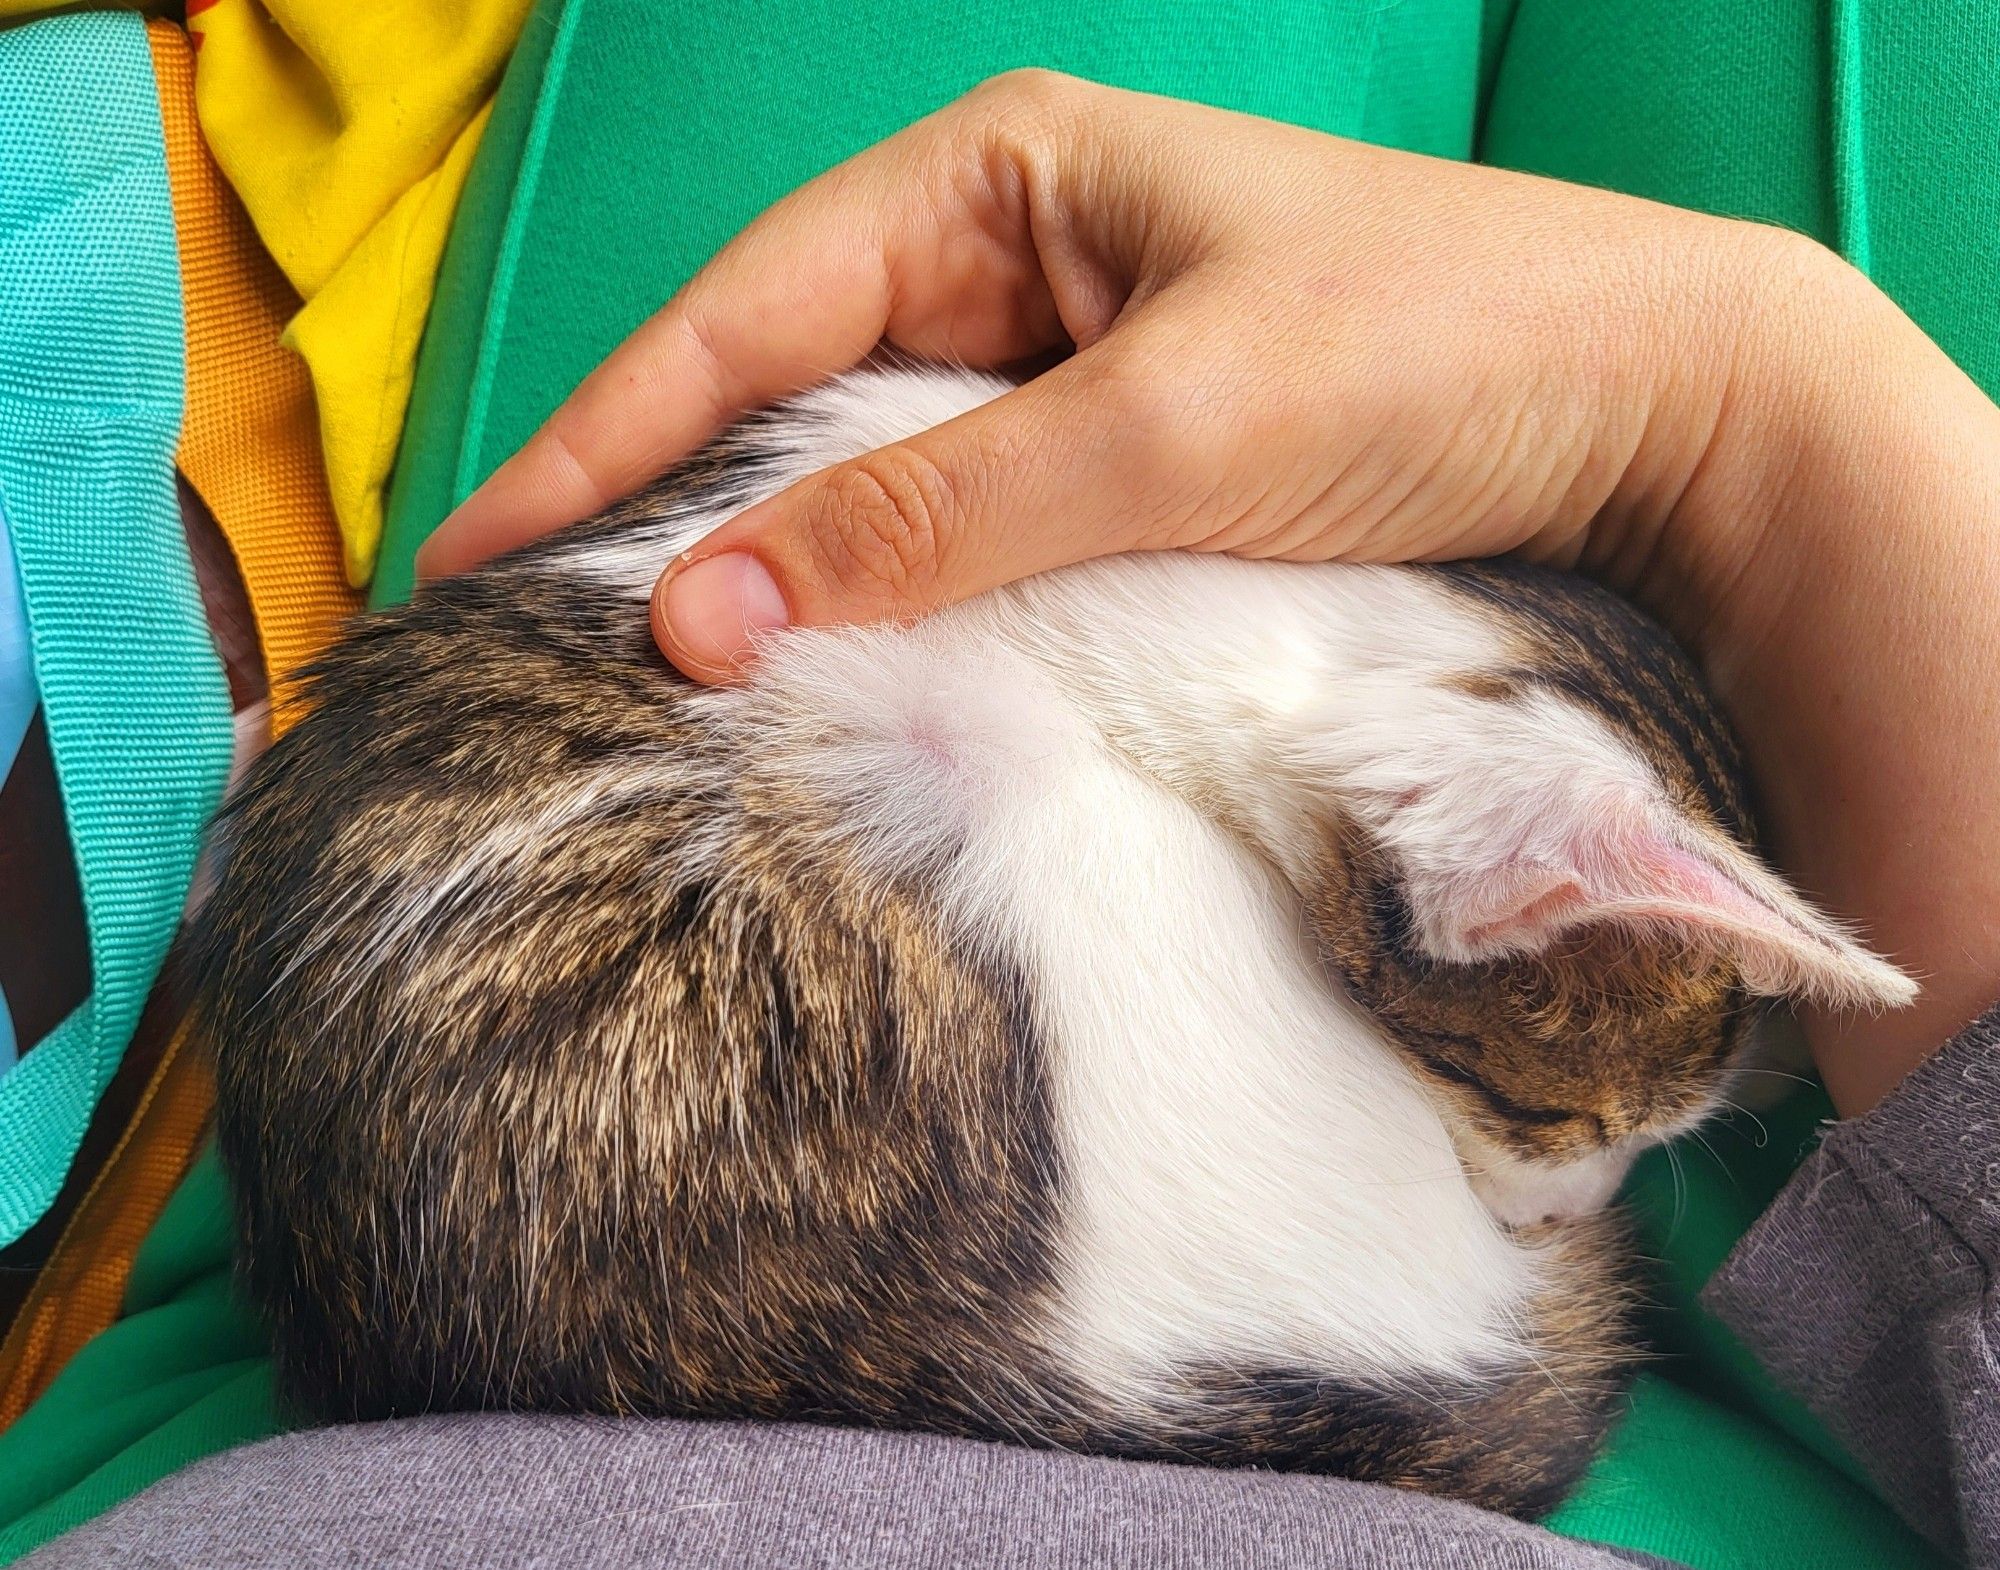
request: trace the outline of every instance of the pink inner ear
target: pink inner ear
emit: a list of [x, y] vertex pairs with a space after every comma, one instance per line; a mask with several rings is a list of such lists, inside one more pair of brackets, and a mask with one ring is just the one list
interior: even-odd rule
[[1627, 849], [1622, 866], [1616, 869], [1602, 901], [1607, 914], [1651, 915], [1748, 935], [1797, 940], [1808, 935], [1718, 868], [1668, 842], [1652, 836], [1643, 836]]
[[1671, 922], [1690, 930], [1751, 940], [1796, 942], [1807, 936], [1721, 870], [1652, 831], [1626, 829], [1580, 839], [1566, 847], [1565, 866], [1538, 860], [1511, 861], [1491, 870], [1481, 896], [1463, 911], [1458, 940], [1475, 953], [1539, 948], [1568, 928], [1597, 920], [1617, 919]]
[[[1461, 941], [1474, 952], [1537, 947], [1567, 926], [1588, 918], [1589, 901], [1584, 887], [1574, 876], [1548, 873], [1546, 869], [1536, 869], [1538, 876], [1522, 879], [1517, 886], [1496, 888], [1480, 913], [1469, 913], [1472, 922], [1462, 931]], [[1495, 914], [1485, 914], [1496, 906], [1507, 907]]]
[[1422, 892], [1419, 906], [1434, 953], [1459, 962], [1543, 950], [1565, 931], [1593, 922], [1629, 923], [1676, 933], [1688, 946], [1731, 958], [1749, 989], [1764, 996], [1806, 996], [1847, 1005], [1903, 1004], [1916, 994], [1913, 981], [1851, 941], [1747, 859], [1721, 845], [1709, 852], [1659, 806], [1602, 798], [1584, 805], [1562, 834], [1488, 865], [1467, 865]]

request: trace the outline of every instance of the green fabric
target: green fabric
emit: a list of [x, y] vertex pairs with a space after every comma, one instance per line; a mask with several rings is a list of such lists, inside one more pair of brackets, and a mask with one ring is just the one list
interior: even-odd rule
[[1479, 145], [1483, 159], [1704, 210], [1780, 223], [1842, 246], [1989, 395], [2000, 394], [2000, 173], [1993, 126], [2000, 111], [2000, 8], [1952, 0], [1656, 0], [1520, 0], [1498, 70]]
[[121, 1320], [87, 1344], [40, 1400], [0, 1437], [0, 1565], [113, 1505], [190, 1461], [278, 1431], [265, 1334], [231, 1292], [229, 1202], [213, 1153], [204, 1157], [176, 1193], [136, 1258]]
[[1732, 1113], [1674, 1147], [1646, 1157], [1623, 1196], [1636, 1221], [1642, 1255], [1662, 1262], [1653, 1332], [1666, 1361], [1637, 1386], [1628, 1417], [1581, 1487], [1546, 1524], [1558, 1533], [1633, 1547], [1696, 1566], [1813, 1567], [1817, 1570], [1942, 1564], [1868, 1489], [1860, 1473], [1799, 1403], [1772, 1385], [1739, 1341], [1695, 1302], [1702, 1286], [1816, 1141], [1818, 1128], [1833, 1110], [1816, 1086], [1761, 1114]]
[[0, 1246], [38, 1220], [60, 1187], [98, 1097], [116, 1069], [181, 911], [202, 827], [219, 798], [230, 755], [229, 701], [183, 543], [172, 471], [184, 396], [178, 261], [158, 107], [142, 21], [134, 15], [91, 13], [0, 31], [0, 505], [12, 535], [56, 770], [73, 841], [89, 929], [93, 990], [82, 1005], [0, 1080]]
[[[425, 341], [375, 589], [378, 603], [407, 594], [413, 550], [443, 513], [530, 431], [565, 391], [743, 221], [816, 170], [1007, 65], [1041, 64], [1449, 155], [1484, 158], [1713, 210], [1782, 221], [1845, 244], [1991, 392], [2000, 386], [2000, 292], [1991, 288], [2000, 241], [2000, 174], [1988, 147], [2000, 92], [2000, 16], [1945, 0], [1832, 1], [1836, 26], [1819, 0], [1497, 0], [1483, 14], [1473, 0], [1186, 0], [1170, 7], [1141, 0], [1031, 0], [998, 13], [873, 0], [644, 6], [548, 0], [528, 24], [467, 189]], [[1732, 1338], [1693, 1305], [1699, 1286], [1806, 1149], [1825, 1104], [1809, 1094], [1756, 1122], [1742, 1116], [1681, 1149], [1682, 1194], [1664, 1157], [1647, 1163], [1632, 1190], [1648, 1248], [1669, 1270], [1662, 1336], [1673, 1355], [1641, 1384], [1629, 1418], [1555, 1526], [1721, 1570], [1882, 1570], [1931, 1564], [1931, 1556], [1871, 1498], [1807, 1415], [1769, 1386]], [[250, 1326], [224, 1295], [228, 1233], [212, 1159], [203, 1163], [152, 1236], [125, 1320], [98, 1339], [0, 1449], [0, 1560], [196, 1456], [272, 1427], [268, 1376]], [[180, 1380], [205, 1392], [187, 1407]]]
[[523, 34], [445, 256], [390, 501], [373, 599], [388, 604], [408, 594], [414, 550], [445, 510], [521, 442], [562, 395], [732, 233], [788, 189], [1004, 69], [1035, 64], [1461, 158], [1472, 151], [1483, 35], [1480, 0], [1194, 0], [1016, 0], [1001, 12], [952, 5], [742, 0], [645, 6], [572, 0], [540, 5]]

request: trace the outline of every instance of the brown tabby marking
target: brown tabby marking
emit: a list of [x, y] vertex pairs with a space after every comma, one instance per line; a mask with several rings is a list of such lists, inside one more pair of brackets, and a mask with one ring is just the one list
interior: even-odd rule
[[[1546, 954], [1469, 965], [1439, 963], [1417, 948], [1399, 879], [1367, 835], [1337, 816], [1328, 825], [1323, 881], [1312, 902], [1312, 927], [1334, 970], [1428, 1076], [1486, 1137], [1532, 1158], [1559, 1159], [1585, 1153], [1707, 1104], [1720, 1066], [1741, 1047], [1756, 1012], [1732, 965], [1691, 954], [1683, 944], [1606, 925], [1578, 932]], [[1460, 591], [1497, 611], [1520, 646], [1514, 669], [1466, 676], [1455, 685], [1472, 697], [1503, 703], [1540, 683], [1590, 707], [1636, 744], [1683, 808], [1754, 849], [1743, 764], [1733, 739], [1686, 658], [1666, 633], [1605, 591], [1529, 567], [1485, 562], [1438, 569]]]
[[[787, 843], [801, 804], [698, 788], [707, 733], [687, 716], [688, 690], [641, 647], [643, 623], [611, 639], [585, 606], [517, 600], [519, 587], [474, 578], [359, 626], [314, 674], [314, 710], [268, 758], [226, 823], [232, 847], [202, 995], [202, 1028], [219, 1061], [219, 1140], [236, 1185], [251, 1290], [272, 1318], [285, 1393], [325, 1416], [369, 1417], [461, 1406], [853, 1418], [975, 1431], [1046, 1420], [1034, 1391], [1052, 1385], [1033, 1347], [995, 1339], [1035, 1320], [1056, 1181], [1038, 1049], [1014, 979], [955, 952], [908, 893], [862, 880], [829, 849], [808, 860]], [[606, 758], [632, 753], [686, 765], [687, 790], [673, 774], [556, 827], [509, 870], [520, 896], [437, 909], [418, 944], [366, 954], [402, 891], [437, 877], [499, 817], [576, 790]], [[718, 828], [727, 840], [708, 870], [690, 864], [686, 846]]]

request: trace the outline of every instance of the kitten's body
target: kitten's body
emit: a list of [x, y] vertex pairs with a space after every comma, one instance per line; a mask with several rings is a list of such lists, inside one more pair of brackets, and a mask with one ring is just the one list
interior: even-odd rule
[[1887, 998], [1900, 981], [1806, 911], [1730, 840], [1745, 820], [1729, 742], [1663, 638], [1598, 597], [1532, 575], [1126, 558], [1047, 575], [907, 628], [793, 634], [771, 645], [747, 689], [697, 691], [659, 662], [643, 614], [653, 574], [722, 516], [804, 472], [963, 411], [998, 385], [961, 373], [901, 372], [839, 382], [607, 516], [362, 624], [322, 665], [312, 712], [259, 767], [230, 817], [228, 866], [209, 910], [202, 1021], [218, 1052], [222, 1148], [237, 1181], [251, 1288], [274, 1318], [286, 1389], [313, 1409], [361, 1417], [463, 1404], [852, 1419], [1133, 1454], [1337, 1470], [1534, 1513], [1558, 1499], [1610, 1419], [1633, 1357], [1616, 1231], [1595, 1212], [1636, 1150], [1710, 1110], [1745, 1036], [1751, 992]]

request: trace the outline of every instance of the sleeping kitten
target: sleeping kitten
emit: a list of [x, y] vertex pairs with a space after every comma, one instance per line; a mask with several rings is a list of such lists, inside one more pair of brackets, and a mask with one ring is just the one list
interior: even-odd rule
[[1301, 567], [1182, 556], [1114, 559], [1046, 575], [905, 628], [794, 632], [773, 641], [744, 689], [698, 690], [657, 657], [645, 609], [657, 569], [724, 517], [813, 469], [961, 413], [1005, 389], [975, 373], [904, 369], [853, 374], [747, 425], [635, 500], [356, 626], [317, 668], [310, 712], [259, 764], [225, 816], [226, 867], [205, 910], [199, 1024], [218, 1061], [220, 1143], [237, 1191], [248, 1286], [273, 1323], [283, 1390], [311, 1412], [348, 1418], [491, 1406], [867, 1422], [1138, 1456], [1335, 1471], [1535, 1516], [1559, 1501], [1615, 1415], [1635, 1358], [1625, 1241], [1602, 1207], [1638, 1150], [1693, 1126], [1726, 1093], [1762, 997], [1895, 1004], [1911, 985], [1812, 911], [1753, 858], [1737, 753], [1681, 656], [1656, 628], [1582, 583], [1520, 568]]

